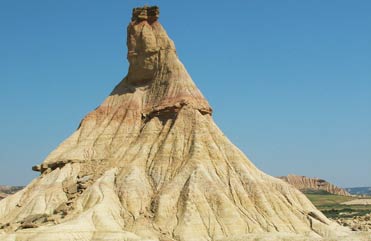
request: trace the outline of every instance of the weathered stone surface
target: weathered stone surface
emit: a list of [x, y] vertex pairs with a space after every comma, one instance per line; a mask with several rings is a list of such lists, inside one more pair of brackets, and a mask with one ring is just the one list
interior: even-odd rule
[[[263, 173], [254, 166], [239, 149], [228, 140], [213, 121], [211, 108], [192, 80], [177, 56], [174, 44], [155, 17], [148, 16], [149, 8], [134, 11], [133, 19], [128, 28], [128, 47], [129, 73], [102, 104], [83, 119], [78, 130], [51, 153], [40, 166], [41, 176], [28, 185], [25, 189], [0, 202], [0, 223], [10, 223], [6, 228], [0, 230], [0, 240], [34, 241], [47, 240], [174, 240], [180, 241], [241, 240], [310, 240], [334, 237], [346, 237], [350, 231], [329, 220], [313, 206], [303, 194], [286, 183]], [[17, 230], [15, 224], [34, 214], [44, 214], [54, 222], [23, 230]], [[78, 186], [78, 193], [70, 193], [70, 185]], [[85, 175], [90, 178], [82, 180]]]
[[157, 21], [159, 17], [160, 12], [158, 7], [156, 6], [148, 7], [150, 6], [143, 6], [145, 7], [141, 7], [135, 8], [133, 9], [132, 18], [132, 22], [135, 22], [146, 21], [151, 24], [155, 21]]
[[[346, 226], [344, 227], [349, 227], [354, 231], [371, 231], [371, 213], [363, 216], [358, 216], [350, 218], [339, 218], [335, 220], [341, 225]], [[371, 232], [369, 235], [370, 235], [371, 238]]]
[[332, 194], [340, 195], [345, 196], [350, 196], [350, 195], [347, 191], [342, 188], [338, 187], [333, 184], [328, 182], [325, 180], [318, 178], [311, 178], [303, 176], [293, 175], [291, 174], [286, 176], [278, 177], [279, 178], [285, 181], [294, 186], [300, 190], [304, 191], [309, 190], [322, 190]]

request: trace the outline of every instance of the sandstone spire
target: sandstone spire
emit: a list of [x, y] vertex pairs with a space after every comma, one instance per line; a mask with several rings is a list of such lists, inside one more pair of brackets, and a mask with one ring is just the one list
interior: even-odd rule
[[134, 8], [132, 19], [128, 27], [128, 58], [130, 65], [128, 74], [114, 89], [111, 94], [100, 106], [85, 117], [76, 131], [47, 157], [42, 164], [33, 167], [42, 174], [19, 193], [0, 201], [0, 239], [5, 240], [112, 240], [177, 240], [181, 241], [238, 240], [255, 237], [317, 237], [348, 233], [331, 222], [310, 203], [303, 194], [286, 183], [261, 172], [247, 159], [245, 155], [228, 140], [213, 122], [211, 108], [190, 77], [177, 55], [174, 44], [158, 21], [159, 11], [157, 7]]

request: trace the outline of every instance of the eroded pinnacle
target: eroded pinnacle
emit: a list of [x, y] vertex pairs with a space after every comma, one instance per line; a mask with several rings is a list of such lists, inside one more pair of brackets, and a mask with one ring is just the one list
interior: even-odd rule
[[146, 20], [149, 22], [153, 22], [157, 20], [159, 17], [160, 12], [158, 6], [146, 6], [142, 7], [138, 7], [133, 9], [132, 18], [131, 20], [137, 22], [143, 21]]

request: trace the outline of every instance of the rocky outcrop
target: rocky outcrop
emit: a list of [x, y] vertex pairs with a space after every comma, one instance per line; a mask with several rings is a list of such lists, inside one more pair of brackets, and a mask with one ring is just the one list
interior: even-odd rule
[[325, 180], [318, 178], [311, 178], [304, 176], [293, 175], [289, 174], [291, 175], [278, 177], [279, 178], [285, 181], [302, 191], [316, 191], [321, 190], [332, 194], [346, 196], [350, 196], [350, 194], [342, 188], [336, 186], [330, 183]]
[[346, 227], [350, 227], [353, 231], [371, 231], [371, 213], [363, 216], [358, 216], [350, 218], [337, 218], [336, 221], [341, 225]]
[[177, 56], [174, 44], [158, 21], [158, 7], [145, 7], [133, 9], [133, 16], [128, 28], [128, 58], [130, 65], [128, 74], [114, 89], [110, 95], [100, 106], [85, 117], [76, 131], [47, 157], [42, 164], [33, 168], [42, 174], [24, 189], [0, 202], [0, 239], [21, 241], [58, 240], [142, 240], [173, 241], [251, 240], [256, 239], [277, 240], [283, 238], [289, 240], [320, 239], [324, 237], [344, 237], [349, 234], [348, 230], [327, 219], [302, 193], [288, 184], [258, 170], [242, 152], [229, 141], [213, 121], [211, 107], [196, 86]]

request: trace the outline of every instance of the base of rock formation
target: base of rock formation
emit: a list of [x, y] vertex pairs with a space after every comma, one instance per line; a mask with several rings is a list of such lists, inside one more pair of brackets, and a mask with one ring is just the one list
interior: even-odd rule
[[335, 220], [338, 223], [343, 226], [351, 228], [352, 231], [370, 231], [369, 236], [370, 234], [370, 239], [371, 237], [371, 214], [368, 214], [368, 215], [352, 217], [353, 218], [339, 218]]

